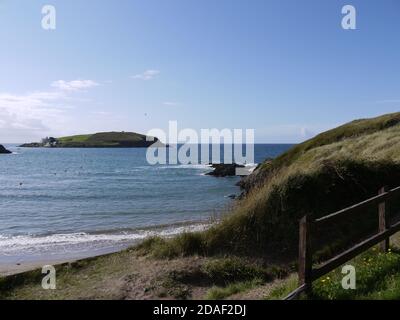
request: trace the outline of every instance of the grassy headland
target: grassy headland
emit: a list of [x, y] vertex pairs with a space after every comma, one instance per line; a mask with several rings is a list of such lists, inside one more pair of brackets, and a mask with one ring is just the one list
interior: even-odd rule
[[[116, 254], [58, 267], [59, 290], [52, 292], [41, 290], [37, 271], [3, 279], [0, 283], [0, 291], [3, 298], [158, 298], [224, 298], [232, 295], [237, 298], [253, 298], [280, 297], [297, 283], [294, 274], [298, 240], [298, 221], [305, 214], [317, 217], [325, 215], [375, 195], [381, 186], [394, 187], [400, 185], [400, 112], [372, 119], [358, 120], [321, 134], [293, 148], [276, 159], [261, 164], [255, 172], [244, 180], [245, 196], [211, 228], [203, 232], [183, 234], [170, 239], [150, 238], [134, 248]], [[345, 248], [354, 240], [376, 231], [377, 215], [375, 210], [371, 212], [364, 212], [338, 225], [330, 225], [316, 234], [318, 252], [315, 256], [316, 263]], [[364, 277], [359, 294], [347, 298], [379, 295], [379, 288], [394, 288], [392, 279], [398, 279], [400, 271], [394, 266], [398, 261], [388, 254], [376, 257], [376, 268], [370, 269], [377, 275], [378, 283], [374, 284], [367, 270], [358, 274], [358, 278]], [[317, 298], [341, 297], [334, 287], [330, 289], [316, 288]], [[387, 207], [393, 218], [399, 203], [389, 203]], [[366, 257], [370, 259], [371, 252], [354, 260], [362, 266]], [[380, 278], [381, 269], [385, 271], [386, 276]], [[400, 297], [389, 293], [383, 297]], [[281, 280], [289, 274], [288, 280]]]
[[[170, 240], [156, 239], [146, 241], [141, 246], [157, 257], [172, 257], [196, 254], [207, 256], [229, 252], [239, 255], [285, 259], [291, 261], [297, 253], [298, 233], [298, 222], [301, 217], [308, 214], [315, 218], [334, 212], [375, 195], [382, 186], [394, 187], [400, 185], [400, 112], [372, 119], [358, 120], [321, 134], [293, 148], [276, 159], [264, 163], [251, 175], [246, 179], [246, 195], [220, 222], [206, 232], [182, 235]], [[320, 231], [319, 252], [320, 258], [328, 257], [333, 251], [340, 250], [356, 237], [365, 236], [375, 230], [377, 215], [373, 212], [366, 212], [339, 225], [331, 225], [325, 230]]]

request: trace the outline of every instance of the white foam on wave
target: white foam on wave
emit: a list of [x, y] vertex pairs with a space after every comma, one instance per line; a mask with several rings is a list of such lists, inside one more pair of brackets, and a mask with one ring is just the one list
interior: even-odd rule
[[[199, 170], [206, 171], [206, 172], [202, 172], [198, 175], [202, 176], [206, 176], [207, 171], [211, 171], [213, 169], [211, 164], [189, 164], [185, 165], [181, 164], [182, 165], [167, 165], [160, 168], [165, 169], [195, 169]], [[257, 168], [258, 164], [256, 163], [246, 163], [240, 165], [244, 165], [245, 169], [250, 173], [251, 173]]]
[[246, 167], [255, 167], [259, 164], [255, 163], [247, 163], [243, 165]]
[[160, 168], [167, 169], [195, 169], [202, 170], [209, 169], [212, 167], [208, 164], [183, 164], [179, 165], [167, 165]]
[[91, 249], [98, 249], [133, 243], [151, 236], [169, 237], [180, 233], [201, 231], [206, 229], [210, 226], [207, 224], [193, 224], [195, 225], [176, 226], [172, 226], [157, 230], [141, 230], [117, 233], [92, 234], [86, 233], [52, 234], [54, 235], [38, 236], [25, 235], [15, 236], [8, 236], [0, 235], [0, 252], [5, 255], [27, 254], [48, 253], [46, 254], [65, 252], [72, 253], [82, 251], [87, 251]]

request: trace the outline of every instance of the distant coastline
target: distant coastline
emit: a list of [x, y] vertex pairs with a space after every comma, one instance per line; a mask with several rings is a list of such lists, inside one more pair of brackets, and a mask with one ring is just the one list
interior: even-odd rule
[[18, 147], [31, 148], [145, 148], [157, 143], [158, 146], [161, 142], [157, 139], [159, 138], [151, 137], [133, 132], [103, 132], [99, 133], [64, 137], [59, 138], [49, 137], [44, 138], [41, 142], [24, 143]]

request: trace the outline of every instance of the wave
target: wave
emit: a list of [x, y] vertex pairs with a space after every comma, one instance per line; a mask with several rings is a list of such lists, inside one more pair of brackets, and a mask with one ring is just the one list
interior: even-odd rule
[[161, 168], [166, 169], [196, 169], [200, 170], [211, 169], [211, 166], [208, 164], [182, 164], [178, 165], [166, 165], [161, 167]]
[[245, 164], [245, 168], [251, 173], [257, 168], [258, 164], [250, 163], [252, 164]]
[[243, 165], [246, 167], [255, 167], [259, 164], [255, 163], [247, 163]]
[[208, 228], [210, 224], [204, 223], [196, 223], [198, 224], [178, 225], [172, 225], [164, 227], [156, 227], [153, 229], [147, 229], [123, 231], [106, 233], [107, 232], [87, 233], [83, 232], [75, 233], [65, 233], [45, 235], [40, 236], [34, 235], [26, 235], [10, 236], [0, 235], [0, 252], [4, 255], [13, 255], [47, 253], [47, 254], [65, 252], [74, 253], [72, 252], [87, 251], [93, 249], [99, 249], [103, 248], [133, 244], [138, 241], [146, 238], [152, 236], [170, 237], [174, 235], [186, 232], [195, 232], [204, 230]]

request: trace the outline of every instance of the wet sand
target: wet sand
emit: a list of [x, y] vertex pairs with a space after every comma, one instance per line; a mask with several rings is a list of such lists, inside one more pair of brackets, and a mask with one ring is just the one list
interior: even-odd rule
[[67, 254], [63, 253], [43, 256], [35, 255], [34, 256], [28, 255], [22, 255], [18, 257], [0, 257], [0, 276], [6, 276], [41, 268], [46, 265], [55, 265], [64, 263], [73, 262], [79, 260], [108, 254], [120, 251], [124, 249], [129, 246], [115, 246], [117, 247], [90, 251]]

